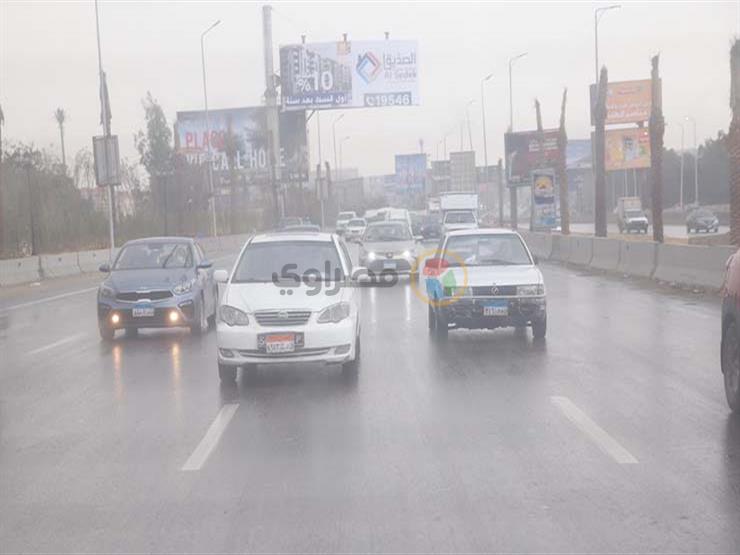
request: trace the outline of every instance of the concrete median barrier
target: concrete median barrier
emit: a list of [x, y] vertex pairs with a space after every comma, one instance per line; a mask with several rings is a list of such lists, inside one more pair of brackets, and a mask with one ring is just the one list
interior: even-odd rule
[[619, 266], [621, 241], [614, 239], [610, 239], [598, 237], [591, 238], [592, 246], [592, 256], [589, 265], [593, 268], [608, 271], [617, 271]]
[[570, 248], [568, 262], [575, 265], [586, 266], [590, 265], [593, 254], [593, 238], [591, 237], [574, 235], [570, 237]]
[[717, 289], [722, 286], [727, 259], [736, 252], [735, 248], [727, 246], [717, 246], [713, 247], [705, 246], [677, 245], [663, 244], [658, 247], [657, 254], [657, 266], [652, 278], [659, 280], [673, 283]]
[[40, 260], [38, 256], [34, 256], [25, 258], [4, 260], [0, 261], [0, 286], [9, 286], [38, 281], [41, 279], [40, 270]]
[[80, 274], [81, 272], [78, 262], [78, 252], [64, 253], [46, 255], [41, 255], [41, 270], [44, 278], [52, 278], [63, 277]]
[[102, 250], [82, 251], [78, 253], [78, 265], [81, 272], [86, 273], [97, 272], [101, 264], [110, 262], [110, 249], [100, 249]]
[[655, 270], [657, 259], [657, 250], [658, 244], [651, 241], [621, 241], [620, 248], [619, 263], [617, 271], [633, 276], [651, 278]]
[[549, 259], [560, 262], [568, 262], [570, 256], [571, 244], [570, 237], [557, 234], [553, 234], [552, 237], [552, 249]]
[[525, 241], [533, 255], [542, 260], [549, 259], [551, 255], [553, 246], [553, 238], [552, 234], [532, 232], [524, 230], [518, 232]]

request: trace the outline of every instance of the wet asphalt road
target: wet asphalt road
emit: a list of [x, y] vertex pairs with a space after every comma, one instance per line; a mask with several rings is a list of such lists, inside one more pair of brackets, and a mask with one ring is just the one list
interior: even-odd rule
[[[266, 367], [241, 377], [236, 388], [220, 387], [215, 364], [215, 333], [196, 338], [185, 331], [149, 332], [103, 345], [97, 337], [92, 276], [2, 293], [0, 300], [0, 552], [70, 552], [369, 552], [531, 551], [546, 552], [740, 552], [740, 420], [731, 417], [725, 404], [718, 358], [719, 302], [714, 298], [678, 293], [637, 282], [544, 265], [550, 305], [547, 342], [533, 342], [530, 331], [452, 332], [444, 344], [435, 343], [426, 330], [426, 308], [404, 282], [391, 289], [363, 288], [363, 360], [355, 380], [336, 367]], [[213, 424], [226, 414], [232, 415], [211, 454], [199, 470], [181, 470]], [[57, 300], [27, 304], [58, 295]]]

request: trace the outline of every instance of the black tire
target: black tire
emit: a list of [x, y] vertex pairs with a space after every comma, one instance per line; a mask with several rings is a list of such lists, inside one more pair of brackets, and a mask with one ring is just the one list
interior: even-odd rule
[[201, 297], [201, 301], [199, 307], [196, 307], [196, 321], [189, 326], [190, 330], [193, 335], [201, 335], [208, 329], [208, 325], [207, 318], [205, 314], [205, 302], [203, 297]]
[[130, 327], [125, 329], [125, 331], [126, 337], [130, 338], [134, 338], [138, 337], [138, 332], [139, 332], [138, 328], [132, 327]]
[[728, 404], [734, 413], [740, 412], [740, 340], [736, 323], [733, 321], [726, 325], [723, 331], [721, 346], [721, 362], [725, 391]]
[[115, 335], [115, 330], [104, 325], [99, 325], [99, 331], [101, 339], [106, 342], [109, 342], [113, 340]]
[[547, 329], [547, 319], [546, 317], [540, 320], [536, 320], [532, 322], [532, 330], [534, 339], [540, 340], [545, 338]]
[[691, 232], [691, 230], [690, 226], [688, 226], [687, 225], [686, 230], [688, 236]]
[[447, 321], [441, 312], [435, 312], [435, 337], [440, 340], [447, 339], [449, 330]]
[[231, 366], [218, 363], [218, 370], [220, 381], [225, 384], [233, 384], [236, 382], [237, 370], [237, 366]]
[[436, 328], [436, 319], [432, 305], [428, 306], [428, 327], [430, 331], [430, 332], [434, 332]]
[[349, 372], [357, 372], [359, 366], [361, 355], [361, 342], [359, 334], [356, 338], [355, 345], [355, 359], [343, 363], [342, 367], [344, 371]]

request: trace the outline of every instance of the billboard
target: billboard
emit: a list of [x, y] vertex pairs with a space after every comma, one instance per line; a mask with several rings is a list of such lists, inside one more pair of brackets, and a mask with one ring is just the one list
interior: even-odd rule
[[[550, 129], [542, 132], [532, 131], [505, 133], [505, 148], [507, 179], [509, 186], [517, 186], [529, 184], [532, 170], [540, 168], [554, 168], [558, 164], [561, 153], [558, 144], [559, 129]], [[541, 143], [544, 151], [541, 153]]]
[[651, 166], [651, 154], [648, 128], [608, 129], [605, 134], [605, 166], [607, 171], [646, 168]]
[[[240, 108], [209, 110], [210, 141], [213, 158], [213, 169], [217, 175], [234, 170], [252, 179], [266, 179], [269, 175], [269, 166], [267, 143], [268, 138], [265, 107], [246, 107]], [[308, 156], [305, 113], [280, 113], [279, 120], [281, 148], [280, 153], [281, 181], [306, 181], [308, 177]], [[204, 111], [178, 111], [175, 127], [176, 149], [192, 166], [207, 162], [209, 137]]]
[[[606, 125], [626, 123], [639, 123], [649, 120], [652, 104], [652, 98], [651, 79], [639, 80], [616, 82], [609, 82], [607, 87], [606, 104], [607, 112]], [[595, 125], [593, 110], [595, 100], [596, 86], [591, 84], [590, 89], [591, 108], [591, 124]]]
[[533, 170], [531, 175], [532, 187], [532, 230], [551, 229], [557, 227], [557, 212], [555, 200], [555, 182], [554, 173], [550, 170]]
[[416, 41], [400, 40], [380, 40], [376, 41], [346, 41], [288, 45], [280, 47], [281, 89], [283, 110], [327, 109], [367, 107], [406, 106], [419, 105], [418, 76], [418, 49]]
[[592, 165], [592, 147], [590, 139], [571, 139], [573, 140], [568, 140], [566, 148], [566, 167], [568, 170], [583, 169], [591, 169]]
[[405, 155], [395, 155], [395, 174], [396, 192], [399, 194], [414, 193], [423, 193], [425, 190], [427, 167], [427, 154], [409, 154]]

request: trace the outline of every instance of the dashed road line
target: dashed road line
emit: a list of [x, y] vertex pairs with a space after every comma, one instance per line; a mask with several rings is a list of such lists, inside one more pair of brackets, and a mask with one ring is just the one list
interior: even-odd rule
[[196, 448], [181, 468], [182, 471], [196, 471], [201, 469], [217, 445], [223, 433], [239, 407], [238, 403], [224, 404], [204, 436]]
[[74, 335], [67, 337], [52, 343], [38, 348], [28, 352], [27, 355], [31, 356], [39, 354], [55, 348], [78, 340], [84, 337], [88, 337], [86, 333], [79, 333]]
[[620, 464], [637, 464], [638, 460], [626, 449], [620, 444], [569, 399], [561, 396], [551, 396], [551, 401], [577, 428], [587, 436], [604, 452]]

